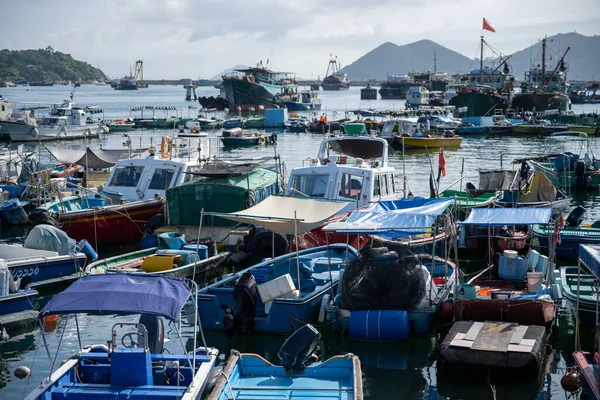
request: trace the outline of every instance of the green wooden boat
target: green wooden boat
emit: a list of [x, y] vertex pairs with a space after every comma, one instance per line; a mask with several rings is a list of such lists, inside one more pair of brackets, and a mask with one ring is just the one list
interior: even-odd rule
[[[597, 291], [595, 282], [596, 278], [584, 269], [582, 269], [580, 274], [579, 285], [579, 320], [583, 325], [591, 327], [595, 326], [596, 314], [596, 303], [599, 295]], [[560, 269], [560, 285], [563, 297], [568, 300], [574, 311], [577, 307], [578, 273], [578, 266], [567, 266]]]
[[247, 129], [263, 129], [265, 126], [265, 118], [263, 117], [247, 117], [244, 123], [244, 128]]
[[578, 132], [583, 132], [587, 134], [589, 136], [594, 136], [598, 134], [598, 132], [599, 128], [595, 126], [591, 125], [569, 124], [567, 125], [568, 129], [568, 130]]
[[[458, 211], [458, 216], [461, 221], [465, 219], [469, 211], [473, 208], [479, 208], [490, 207], [498, 196], [498, 192], [489, 192], [481, 193], [466, 191], [446, 190], [440, 193], [440, 197], [444, 197], [455, 198]], [[477, 196], [473, 196], [473, 194], [478, 194]]]
[[221, 252], [214, 256], [201, 260], [193, 252], [181, 250], [161, 250], [155, 247], [148, 249], [136, 251], [117, 256], [99, 260], [88, 265], [85, 269], [85, 274], [124, 273], [146, 273], [141, 267], [142, 263], [146, 257], [156, 254], [177, 254], [182, 255], [182, 259], [181, 264], [173, 268], [157, 272], [151, 272], [154, 274], [187, 278], [193, 279], [195, 275], [211, 270], [219, 266], [226, 258], [230, 252]]

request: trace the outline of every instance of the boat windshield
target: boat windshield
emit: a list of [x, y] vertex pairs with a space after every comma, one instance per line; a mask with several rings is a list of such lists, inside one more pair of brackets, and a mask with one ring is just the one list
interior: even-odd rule
[[114, 173], [112, 178], [108, 186], [133, 187], [137, 186], [144, 168], [143, 166], [117, 166]]
[[311, 197], [326, 197], [327, 186], [329, 174], [310, 174], [308, 175], [297, 175], [293, 176], [289, 194], [292, 196], [300, 196], [305, 195]]
[[165, 190], [169, 188], [169, 184], [173, 177], [175, 171], [171, 169], [167, 169], [157, 168], [155, 171], [153, 176], [149, 185], [149, 189], [156, 190]]

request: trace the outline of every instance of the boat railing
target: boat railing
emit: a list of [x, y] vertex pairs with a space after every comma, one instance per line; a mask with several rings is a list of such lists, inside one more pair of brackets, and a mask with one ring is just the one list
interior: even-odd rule
[[86, 195], [85, 197], [88, 198], [89, 193], [92, 193], [94, 197], [99, 196], [105, 200], [105, 201], [108, 200], [110, 204], [110, 205], [114, 205], [111, 198], [107, 196], [102, 194], [103, 193], [93, 191], [85, 187], [81, 186], [77, 186], [76, 184], [67, 182], [67, 187], [73, 188], [84, 191]]

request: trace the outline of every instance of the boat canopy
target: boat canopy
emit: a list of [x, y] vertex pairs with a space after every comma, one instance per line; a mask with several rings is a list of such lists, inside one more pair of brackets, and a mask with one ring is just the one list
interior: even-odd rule
[[[256, 205], [247, 209], [234, 213], [205, 213], [205, 215], [213, 215], [238, 222], [261, 226], [272, 231], [284, 234], [293, 234], [306, 232], [323, 225], [329, 219], [339, 213], [343, 209], [351, 202], [297, 197], [274, 196], [272, 195]], [[297, 220], [297, 227], [294, 225]]]
[[600, 277], [600, 245], [588, 245], [581, 244], [579, 247], [579, 259], [596, 277]]
[[383, 233], [408, 234], [418, 234], [427, 232], [433, 224], [436, 218], [455, 202], [453, 198], [427, 198], [417, 197], [412, 199], [406, 199], [382, 201], [372, 204], [365, 208], [353, 212], [345, 221], [332, 223], [325, 226], [323, 231], [334, 231], [340, 233], [368, 234]]
[[148, 314], [161, 316], [174, 321], [179, 319], [181, 310], [191, 293], [186, 280], [179, 278], [141, 274], [104, 274], [83, 276], [64, 291], [53, 296], [49, 302], [39, 314], [39, 318], [54, 314], [73, 314], [78, 313], [101, 314]]
[[92, 149], [88, 147], [85, 149], [69, 149], [51, 146], [46, 146], [47, 149], [55, 159], [62, 163], [69, 164], [76, 164], [89, 167], [87, 168], [111, 168], [120, 159], [127, 158], [127, 152], [122, 150], [110, 150]]
[[528, 208], [473, 208], [467, 219], [459, 224], [466, 225], [493, 226], [527, 225], [544, 224], [549, 223], [552, 213], [552, 208]]

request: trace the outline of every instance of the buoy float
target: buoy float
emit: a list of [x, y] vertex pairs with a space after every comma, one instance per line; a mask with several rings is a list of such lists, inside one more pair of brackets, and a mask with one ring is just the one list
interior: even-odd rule
[[42, 319], [43, 323], [43, 328], [45, 333], [53, 333], [57, 331], [60, 324], [62, 320], [59, 315], [48, 315]]
[[23, 379], [29, 377], [31, 373], [31, 369], [26, 366], [20, 366], [15, 369], [14, 374], [18, 379]]
[[576, 368], [572, 367], [567, 367], [566, 373], [561, 379], [561, 385], [564, 390], [570, 393], [575, 393], [580, 390], [581, 386], [580, 378]]
[[440, 322], [445, 323], [450, 322], [453, 320], [454, 316], [454, 303], [451, 301], [444, 301], [441, 305], [438, 315], [438, 318]]

